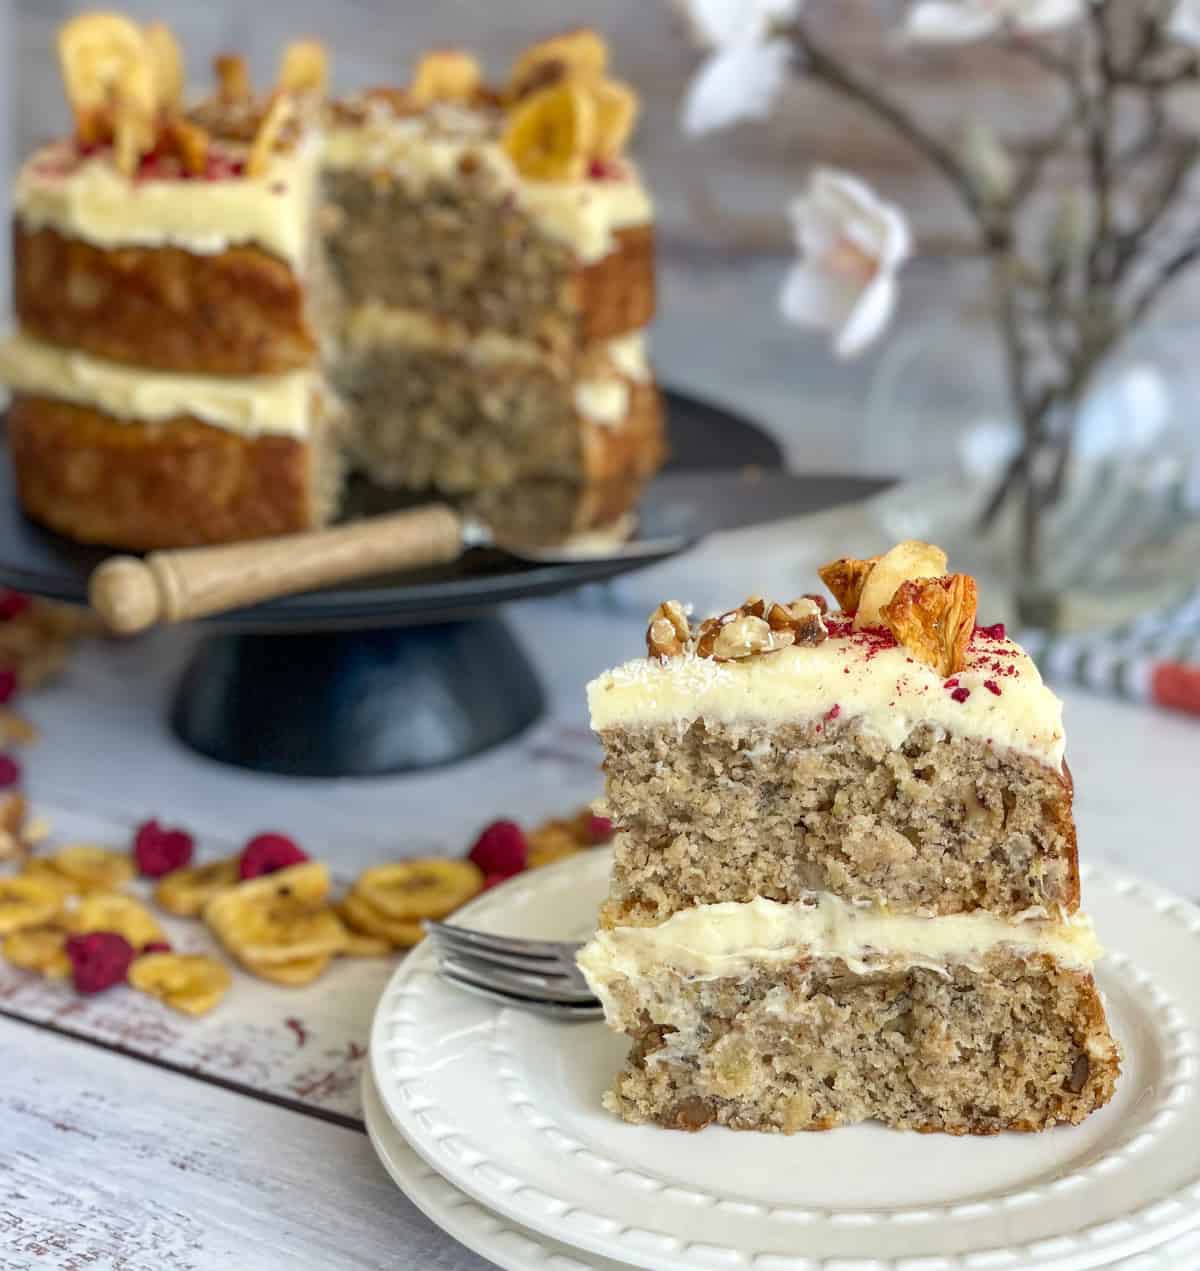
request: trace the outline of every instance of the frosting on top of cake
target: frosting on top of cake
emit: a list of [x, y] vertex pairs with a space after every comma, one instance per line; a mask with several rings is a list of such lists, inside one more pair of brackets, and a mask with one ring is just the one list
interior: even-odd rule
[[0, 382], [19, 392], [49, 397], [99, 409], [121, 421], [158, 422], [178, 417], [192, 417], [245, 436], [269, 434], [303, 437], [308, 433], [314, 401], [318, 399], [320, 379], [316, 371], [300, 370], [272, 376], [242, 377], [180, 374], [128, 366], [46, 344], [19, 333], [0, 343]]
[[465, 166], [484, 170], [494, 189], [509, 194], [548, 236], [568, 244], [584, 264], [600, 260], [615, 248], [615, 231], [651, 223], [654, 207], [635, 167], [623, 159], [621, 176], [573, 181], [533, 181], [522, 176], [502, 148], [494, 119], [484, 113], [443, 105], [417, 115], [395, 115], [381, 103], [364, 103], [362, 118], [330, 124], [324, 141], [324, 162], [327, 169], [387, 174], [418, 190], [431, 181], [461, 182]]
[[962, 669], [947, 678], [917, 659], [882, 627], [853, 631], [848, 618], [831, 615], [826, 621], [830, 636], [815, 646], [794, 646], [738, 661], [720, 661], [691, 652], [664, 660], [642, 657], [602, 674], [587, 686], [592, 729], [676, 724], [681, 728], [700, 718], [728, 724], [850, 721], [897, 749], [917, 727], [928, 723], [944, 729], [948, 736], [978, 739], [998, 748], [1025, 754], [1050, 767], [1060, 769], [1064, 751], [1061, 701], [1044, 684], [1034, 663], [1018, 645], [992, 628], [975, 628]]
[[28, 230], [47, 228], [102, 248], [129, 246], [178, 248], [208, 256], [238, 245], [256, 245], [298, 269], [304, 266], [309, 250], [318, 152], [311, 139], [290, 152], [274, 154], [264, 175], [252, 177], [239, 173], [207, 178], [162, 177], [149, 174], [130, 179], [115, 169], [110, 149], [82, 155], [72, 141], [55, 142], [34, 153], [20, 170], [16, 185], [13, 210]]
[[848, 902], [828, 892], [814, 892], [801, 901], [783, 903], [761, 897], [748, 901], [700, 905], [675, 913], [658, 926], [613, 928], [599, 931], [580, 953], [579, 962], [595, 992], [614, 976], [640, 977], [655, 969], [670, 968], [692, 979], [744, 974], [757, 967], [778, 965], [806, 957], [840, 958], [858, 975], [885, 966], [922, 966], [945, 974], [949, 963], [978, 967], [989, 953], [1009, 947], [1024, 954], [1046, 954], [1067, 966], [1088, 969], [1103, 952], [1089, 917], [1082, 913], [1058, 917], [1002, 918], [985, 911], [935, 916], [894, 912], [883, 906]]

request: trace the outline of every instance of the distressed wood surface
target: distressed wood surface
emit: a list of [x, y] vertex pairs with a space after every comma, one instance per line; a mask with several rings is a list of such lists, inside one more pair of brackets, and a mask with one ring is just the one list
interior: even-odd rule
[[378, 1163], [365, 1133], [328, 1124], [75, 1042], [0, 1019], [0, 1172], [5, 1192], [0, 1202], [0, 1269], [11, 1271], [39, 1268], [171, 1271], [205, 1267], [242, 1271], [327, 1271], [338, 1268], [480, 1271], [489, 1265], [445, 1237], [401, 1195]]

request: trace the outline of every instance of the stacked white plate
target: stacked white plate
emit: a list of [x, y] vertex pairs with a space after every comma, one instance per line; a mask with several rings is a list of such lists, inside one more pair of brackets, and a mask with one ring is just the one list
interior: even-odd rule
[[[1084, 898], [1109, 951], [1096, 971], [1125, 1060], [1114, 1101], [1079, 1127], [979, 1138], [898, 1133], [873, 1124], [793, 1137], [738, 1133], [714, 1126], [694, 1135], [625, 1125], [601, 1109], [600, 1096], [621, 1062], [625, 1043], [600, 1024], [557, 1024], [469, 996], [439, 980], [430, 947], [419, 947], [396, 972], [377, 1008], [363, 1099], [370, 1136], [387, 1170], [413, 1202], [457, 1240], [508, 1270], [642, 1267], [657, 1271], [1074, 1271], [1107, 1266], [1139, 1271], [1196, 1271], [1200, 1260], [1200, 909], [1152, 885], [1093, 868], [1084, 872]], [[610, 856], [596, 851], [521, 877], [476, 899], [456, 920], [484, 930], [553, 939], [586, 937], [606, 885]]]

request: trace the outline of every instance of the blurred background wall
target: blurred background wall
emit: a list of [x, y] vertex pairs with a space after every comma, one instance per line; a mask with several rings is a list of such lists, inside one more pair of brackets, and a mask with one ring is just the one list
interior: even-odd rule
[[[777, 318], [776, 295], [792, 250], [785, 206], [814, 161], [832, 162], [864, 172], [883, 192], [905, 204], [925, 242], [944, 243], [957, 224], [953, 201], [906, 151], [855, 113], [803, 84], [789, 88], [772, 119], [697, 140], [683, 137], [676, 122], [684, 85], [700, 59], [669, 0], [257, 0], [125, 0], [119, 6], [142, 20], [162, 16], [175, 27], [187, 51], [192, 88], [208, 83], [210, 58], [222, 48], [245, 51], [261, 84], [270, 81], [283, 42], [298, 34], [315, 34], [330, 46], [338, 90], [405, 79], [419, 53], [433, 45], [471, 46], [497, 76], [503, 76], [514, 54], [535, 38], [574, 25], [593, 24], [613, 42], [616, 73], [636, 86], [644, 106], [635, 148], [659, 203], [660, 307], [653, 348], [664, 382], [738, 406], [772, 426], [785, 439], [796, 465], [816, 468], [889, 468], [912, 459], [885, 437], [865, 437], [861, 412], [881, 347], [850, 365], [832, 361], [820, 336], [786, 326]], [[1024, 66], [999, 50], [934, 51], [913, 59], [890, 34], [898, 6], [885, 0], [829, 0], [809, 10], [882, 81], [910, 96], [931, 120], [960, 121], [969, 113], [983, 114], [1002, 130], [1047, 113]], [[54, 61], [53, 33], [64, 17], [86, 6], [63, 0], [0, 0], [0, 176], [8, 179], [21, 154], [67, 127], [67, 113]], [[896, 332], [939, 312], [957, 319], [979, 292], [974, 267], [932, 252], [908, 266]]]

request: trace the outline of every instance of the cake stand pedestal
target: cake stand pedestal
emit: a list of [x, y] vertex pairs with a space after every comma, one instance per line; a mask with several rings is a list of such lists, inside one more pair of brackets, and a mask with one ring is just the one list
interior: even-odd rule
[[[170, 726], [185, 743], [213, 760], [257, 770], [306, 777], [364, 776], [416, 770], [467, 758], [516, 735], [538, 719], [544, 703], [536, 672], [495, 610], [505, 603], [563, 592], [651, 565], [663, 556], [547, 564], [520, 563], [499, 551], [474, 550], [450, 566], [379, 577], [265, 603], [202, 623], [214, 633], [200, 645], [182, 676], [169, 709]], [[7, 448], [0, 450], [0, 585], [75, 604], [86, 604], [89, 572], [110, 553], [70, 542], [30, 523], [21, 514]], [[781, 449], [763, 430], [723, 409], [671, 391], [664, 393], [672, 469], [779, 468]], [[352, 491], [350, 514], [388, 510], [399, 502], [368, 487]]]

